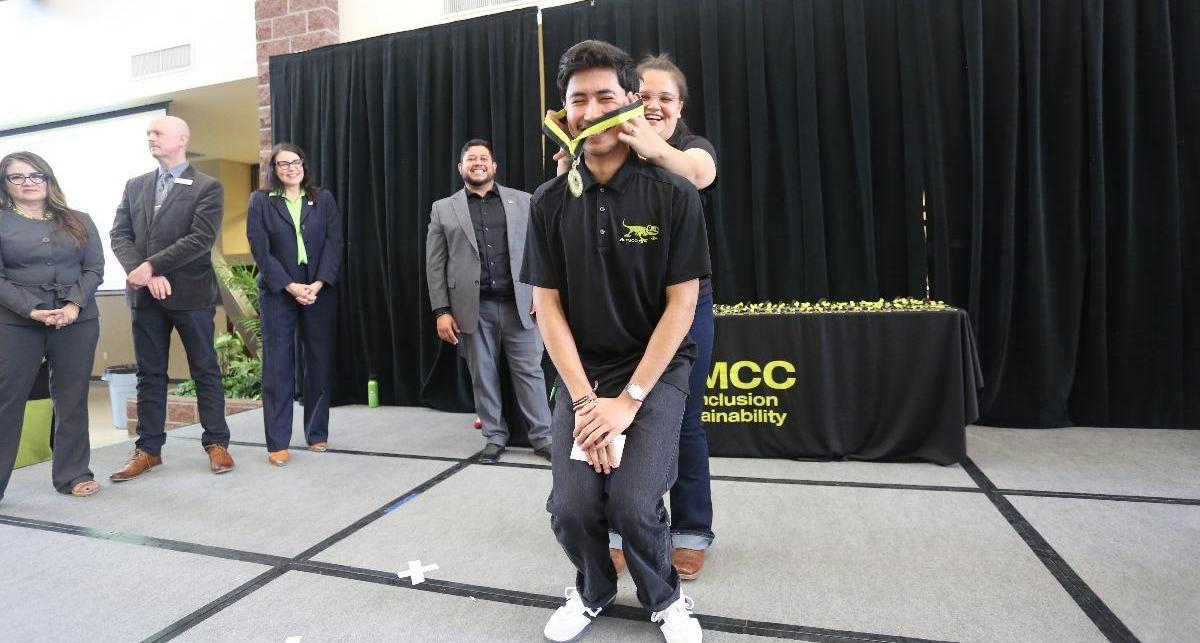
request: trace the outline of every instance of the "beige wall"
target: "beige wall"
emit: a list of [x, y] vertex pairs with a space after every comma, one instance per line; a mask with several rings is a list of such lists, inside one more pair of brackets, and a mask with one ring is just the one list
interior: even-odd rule
[[232, 262], [236, 258], [249, 260], [250, 250], [246, 234], [247, 207], [251, 191], [252, 166], [244, 163], [222, 159], [197, 160], [194, 164], [198, 170], [216, 178], [221, 182], [225, 192], [222, 228], [217, 245], [218, 250]]

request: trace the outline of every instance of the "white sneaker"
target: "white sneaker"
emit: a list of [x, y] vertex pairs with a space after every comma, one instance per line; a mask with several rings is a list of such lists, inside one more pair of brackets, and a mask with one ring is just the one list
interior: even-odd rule
[[692, 599], [681, 594], [679, 599], [661, 612], [654, 612], [651, 617], [652, 622], [662, 622], [660, 629], [667, 643], [700, 643], [703, 637], [700, 624], [692, 615], [694, 604]]
[[565, 605], [557, 609], [546, 624], [543, 634], [546, 640], [556, 643], [567, 643], [579, 640], [604, 608], [589, 609], [585, 607], [575, 587], [569, 587], [564, 591], [567, 601]]

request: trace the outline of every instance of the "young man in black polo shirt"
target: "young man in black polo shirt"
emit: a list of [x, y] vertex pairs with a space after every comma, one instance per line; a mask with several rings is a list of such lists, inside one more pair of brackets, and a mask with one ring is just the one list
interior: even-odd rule
[[[580, 170], [582, 193], [575, 197], [565, 175], [544, 184], [533, 194], [522, 281], [533, 285], [537, 322], [567, 398], [556, 403], [552, 420], [553, 486], [548, 505], [555, 534], [577, 571], [575, 586], [567, 589], [567, 604], [555, 612], [543, 631], [549, 641], [577, 640], [617, 593], [616, 574], [608, 552], [608, 525], [623, 535], [627, 561], [639, 598], [670, 643], [701, 641], [702, 634], [672, 563], [669, 519], [661, 498], [675, 481], [678, 439], [695, 347], [687, 335], [696, 304], [699, 279], [710, 272], [701, 201], [695, 188], [682, 178], [639, 160], [611, 129], [586, 138]], [[584, 41], [566, 51], [559, 62], [558, 84], [567, 108], [566, 128], [573, 137], [633, 100], [637, 82], [632, 59], [623, 51], [603, 41]], [[588, 462], [569, 459], [573, 443], [581, 447]], [[619, 460], [612, 439], [623, 434], [627, 440]]]

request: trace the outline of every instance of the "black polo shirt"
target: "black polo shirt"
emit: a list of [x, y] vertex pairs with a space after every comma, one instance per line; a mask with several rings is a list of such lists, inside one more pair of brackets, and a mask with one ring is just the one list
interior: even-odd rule
[[[598, 383], [597, 394], [613, 398], [625, 387], [645, 352], [651, 336], [666, 309], [666, 287], [709, 275], [710, 265], [702, 207], [698, 192], [689, 182], [671, 172], [649, 165], [632, 154], [607, 184], [599, 185], [583, 163], [579, 164], [585, 192], [579, 199], [570, 194], [565, 174], [541, 185], [532, 197], [524, 263], [520, 278], [521, 282], [558, 291], [589, 382]], [[689, 373], [697, 351], [692, 339], [686, 336], [660, 380], [688, 393]]]
[[[681, 119], [677, 124], [672, 136], [665, 141], [672, 147], [681, 151], [686, 151], [690, 149], [699, 149], [704, 151], [712, 157], [715, 167], [717, 157], [714, 146], [706, 138], [691, 133]], [[717, 173], [714, 177], [713, 182], [700, 191], [701, 199], [706, 221], [709, 225], [714, 221], [713, 212], [715, 197], [714, 193], [719, 177], [719, 167]], [[710, 277], [706, 277], [700, 280], [699, 297], [713, 293]]]
[[479, 285], [480, 297], [484, 299], [514, 299], [513, 281], [510, 264], [506, 214], [503, 202], [495, 185], [482, 197], [469, 190], [465, 190], [469, 211], [478, 245], [481, 270]]

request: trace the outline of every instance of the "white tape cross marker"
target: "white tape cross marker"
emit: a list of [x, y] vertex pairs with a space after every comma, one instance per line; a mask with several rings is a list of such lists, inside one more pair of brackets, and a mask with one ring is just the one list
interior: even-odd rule
[[422, 565], [419, 559], [414, 561], [408, 561], [408, 569], [397, 574], [399, 578], [410, 577], [412, 585], [420, 584], [426, 580], [424, 573], [434, 571], [439, 569], [437, 564]]

